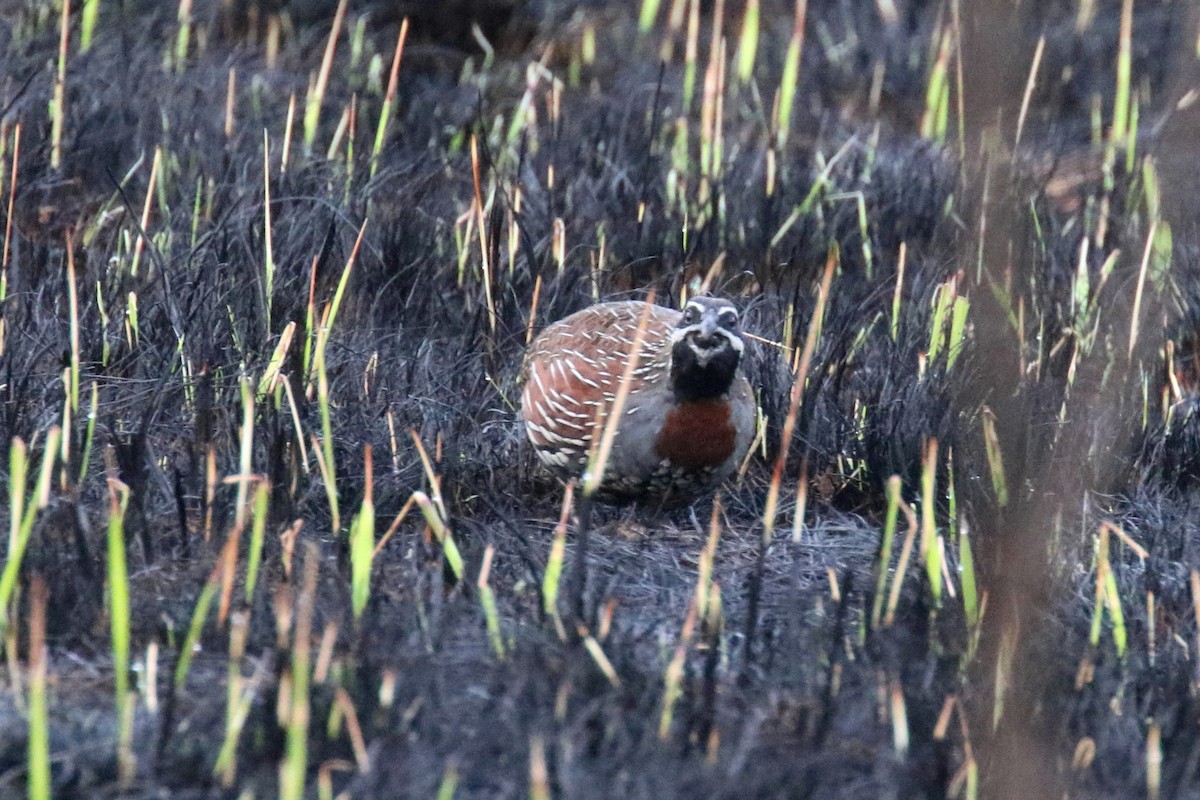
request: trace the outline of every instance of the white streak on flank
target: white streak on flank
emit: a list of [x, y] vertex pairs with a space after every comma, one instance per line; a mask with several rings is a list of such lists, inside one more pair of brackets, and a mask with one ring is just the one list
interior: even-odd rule
[[585, 353], [575, 348], [564, 348], [562, 352], [565, 355], [580, 359], [587, 365], [590, 367], [596, 367], [596, 362]]
[[[537, 363], [535, 362], [532, 367], [531, 372], [534, 381], [540, 393], [544, 395], [547, 393], [547, 389], [542, 379]], [[528, 387], [525, 392], [528, 393]]]
[[544, 447], [547, 443], [543, 438], [540, 433], [533, 429], [532, 425], [527, 420], [526, 425], [526, 433], [529, 440], [540, 453], [540, 448]]
[[573, 361], [565, 358], [565, 366], [574, 376], [579, 381], [593, 388], [600, 388], [601, 385], [585, 377], [576, 367]]
[[559, 429], [568, 428], [578, 432], [586, 431], [590, 424], [590, 419], [586, 415], [578, 414], [571, 415], [582, 421], [575, 421], [554, 416], [548, 413], [540, 403], [535, 403], [535, 409], [537, 413], [537, 424], [544, 430], [551, 428]]
[[580, 447], [584, 446], [584, 440], [580, 438], [569, 437], [561, 435], [537, 423], [527, 420], [526, 425], [530, 430], [543, 438], [546, 444], [557, 443], [567, 444], [576, 447]]
[[[547, 394], [544, 398], [549, 407], [563, 416], [575, 419], [581, 419], [585, 420], [590, 419], [591, 415], [570, 410], [563, 403], [559, 402]], [[559, 420], [565, 424], [573, 424], [565, 420]], [[572, 405], [577, 405], [572, 400]], [[543, 417], [548, 416], [543, 413]]]
[[570, 460], [570, 454], [561, 450], [553, 452], [545, 451], [537, 451], [537, 454], [542, 462], [548, 465], [558, 467], [566, 467]]
[[532, 401], [532, 409], [534, 413], [531, 418], [543, 421], [547, 420], [548, 416], [545, 408], [542, 402], [543, 398], [539, 398]]
[[559, 418], [560, 419], [548, 419], [542, 420], [546, 423], [553, 426], [558, 430], [566, 433], [567, 429], [577, 432], [583, 432], [587, 430], [590, 424], [590, 420], [576, 421], [567, 420]]

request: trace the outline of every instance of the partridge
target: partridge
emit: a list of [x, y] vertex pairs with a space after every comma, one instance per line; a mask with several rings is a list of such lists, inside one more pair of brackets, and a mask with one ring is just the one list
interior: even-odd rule
[[640, 500], [678, 506], [714, 487], [736, 469], [750, 447], [755, 432], [756, 406], [751, 386], [739, 368], [744, 349], [737, 310], [728, 300], [695, 296], [679, 311], [638, 301], [607, 302], [590, 306], [547, 327], [531, 344], [524, 363], [521, 414], [528, 439], [541, 462], [563, 480], [580, 478], [600, 437], [634, 349], [639, 323], [646, 318], [627, 395], [597, 495], [611, 502]]

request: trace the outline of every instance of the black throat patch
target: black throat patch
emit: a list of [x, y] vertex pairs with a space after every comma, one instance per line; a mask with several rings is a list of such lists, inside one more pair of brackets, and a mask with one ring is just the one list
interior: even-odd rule
[[681, 401], [692, 401], [713, 399], [724, 395], [732, 384], [741, 355], [729, 345], [713, 353], [704, 365], [689, 345], [689, 337], [685, 337], [673, 346], [671, 362], [671, 383], [677, 399]]

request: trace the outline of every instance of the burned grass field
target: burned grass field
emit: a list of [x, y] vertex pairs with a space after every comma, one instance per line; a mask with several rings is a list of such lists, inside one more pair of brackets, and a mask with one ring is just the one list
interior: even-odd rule
[[[7, 534], [0, 580], [0, 794], [6, 797], [388, 797], [1200, 798], [1200, 528], [1197, 333], [1200, 328], [1199, 11], [1186, 0], [1045, 3], [721, 0], [268, 3], [0, 0], [0, 434]], [[569, 493], [538, 469], [517, 420], [522, 351], [543, 326], [597, 300], [648, 297], [670, 306], [708, 289], [742, 308], [760, 428], [751, 456], [719, 493], [680, 509], [595, 506], [581, 553], [580, 488]]]

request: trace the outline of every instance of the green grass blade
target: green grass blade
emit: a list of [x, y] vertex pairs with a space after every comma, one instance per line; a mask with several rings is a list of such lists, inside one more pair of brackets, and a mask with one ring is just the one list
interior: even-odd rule
[[[351, 588], [352, 608], [355, 618], [360, 617], [365, 609], [370, 597], [370, 581], [375, 543], [375, 514], [370, 481], [368, 477], [367, 489], [359, 512], [352, 521], [350, 530]], [[370, 475], [370, 446], [365, 451]]]
[[3, 571], [0, 575], [0, 632], [7, 628], [8, 605], [16, 586], [23, 557], [32, 533], [37, 512], [47, 504], [53, 468], [60, 450], [61, 430], [52, 426], [47, 435], [34, 496], [31, 501], [26, 502], [25, 493], [27, 480], [28, 456], [24, 443], [18, 438], [13, 439], [10, 449], [9, 498], [10, 532], [8, 550]]
[[938, 444], [936, 439], [929, 439], [922, 472], [922, 496], [920, 553], [925, 563], [929, 587], [935, 603], [940, 605], [942, 590], [942, 563], [935, 518], [936, 506], [935, 492], [938, 457]]
[[872, 609], [871, 621], [872, 629], [878, 628], [881, 620], [883, 606], [885, 599], [894, 541], [898, 518], [901, 487], [901, 479], [893, 474], [888, 480], [886, 486], [887, 505], [877, 570], [876, 589]]
[[270, 495], [270, 484], [264, 480], [257, 483], [253, 500], [253, 505], [250, 542], [247, 557], [247, 569], [245, 581], [245, 597], [248, 604], [252, 602], [257, 580], [263, 550]]
[[646, 33], [653, 27], [658, 15], [661, 0], [643, 0], [640, 11], [638, 25], [639, 33]]
[[44, 581], [36, 577], [31, 588], [30, 605], [29, 702], [28, 709], [29, 728], [27, 748], [27, 800], [50, 800], [51, 790], [50, 747], [47, 696], [47, 651], [45, 643], [46, 610], [48, 590]]
[[193, 656], [196, 651], [198, 642], [210, 609], [218, 590], [220, 583], [218, 570], [214, 570], [202, 589], [195, 605], [187, 633], [183, 642], [173, 678], [176, 689], [182, 689], [185, 685]]
[[756, 60], [760, 29], [760, 0], [747, 0], [739, 42], [737, 54], [737, 77], [741, 83], [748, 82], [752, 76]]

